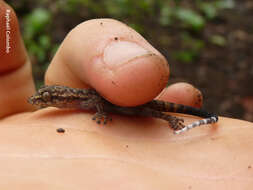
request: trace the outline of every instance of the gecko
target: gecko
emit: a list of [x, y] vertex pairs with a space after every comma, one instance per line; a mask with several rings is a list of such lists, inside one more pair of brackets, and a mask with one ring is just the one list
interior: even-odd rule
[[[86, 89], [72, 88], [65, 86], [57, 85], [53, 85], [49, 86], [45, 85], [40, 88], [34, 95], [28, 98], [28, 103], [42, 108], [49, 107], [82, 109], [83, 110], [90, 110], [96, 112], [92, 118], [94, 120], [99, 124], [101, 123], [106, 124], [107, 122], [113, 120], [108, 115], [108, 113], [122, 114], [123, 115], [133, 116], [152, 117], [162, 119], [167, 121], [173, 130], [175, 134], [178, 134], [188, 130], [202, 125], [215, 123], [218, 122], [218, 117], [216, 114], [210, 113], [202, 109], [184, 105], [158, 100], [153, 100], [142, 105], [131, 107], [124, 107], [112, 104], [100, 95], [96, 90], [92, 89]], [[184, 126], [184, 120], [180, 118], [170, 115], [164, 112], [170, 112], [188, 114], [205, 118]]]

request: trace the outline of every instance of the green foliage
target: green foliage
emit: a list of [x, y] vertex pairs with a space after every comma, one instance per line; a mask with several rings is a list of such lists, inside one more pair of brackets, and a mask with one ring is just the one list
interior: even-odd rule
[[[105, 1], [105, 7], [110, 15], [115, 16], [121, 17], [128, 16], [137, 16], [138, 18], [144, 16], [146, 13], [151, 14], [153, 13], [153, 8], [154, 0], [144, 0], [140, 1], [130, 0], [116, 0], [112, 1]], [[140, 14], [141, 13], [143, 14]]]
[[205, 44], [203, 40], [198, 39], [191, 37], [188, 33], [184, 33], [181, 35], [182, 45], [182, 49], [173, 52], [172, 55], [176, 60], [183, 62], [192, 62], [196, 60], [198, 58], [201, 51], [204, 48]]
[[103, 4], [105, 8], [107, 16], [109, 17], [127, 21], [128, 24], [140, 33], [144, 35], [145, 28], [143, 28], [143, 23], [148, 19], [153, 20], [151, 19], [156, 17], [155, 8], [160, 2], [162, 0], [143, 0], [139, 1], [133, 0], [113, 0], [115, 1], [109, 0], [111, 1], [103, 1], [102, 5]]
[[40, 8], [37, 8], [30, 14], [25, 17], [24, 22], [24, 28], [23, 32], [24, 40], [29, 52], [32, 56], [37, 57], [38, 61], [41, 62], [45, 61], [46, 59], [47, 50], [49, 50], [51, 46], [51, 40], [50, 36], [46, 34], [47, 29], [48, 31], [48, 27], [50, 24], [51, 18], [51, 14], [48, 10]]
[[200, 3], [199, 6], [200, 10], [203, 12], [207, 19], [215, 19], [213, 18], [217, 17], [218, 13], [218, 11], [216, 7], [215, 7], [213, 3], [208, 3], [202, 2], [204, 3]]
[[218, 10], [219, 8], [219, 10], [226, 9], [231, 9], [235, 7], [235, 3], [234, 0], [217, 0], [219, 1], [214, 1], [214, 3]]
[[89, 12], [87, 13], [90, 14], [98, 14], [104, 13], [104, 7], [100, 4], [91, 0], [67, 0], [61, 1], [63, 0], [58, 0], [56, 1], [55, 2], [56, 6], [58, 7], [59, 11], [62, 11], [73, 14], [76, 14], [78, 10], [82, 10], [82, 8], [87, 7]]
[[185, 25], [183, 26], [189, 27], [194, 30], [198, 31], [202, 29], [203, 28], [205, 24], [205, 20], [204, 19], [201, 15], [194, 11], [189, 9], [181, 8], [177, 8], [176, 12], [175, 13], [175, 17], [181, 21]]
[[173, 51], [172, 55], [174, 58], [175, 59], [182, 62], [186, 62], [188, 63], [194, 61], [196, 59], [197, 55], [195, 51], [187, 50], [179, 50], [174, 52]]
[[37, 8], [39, 9], [35, 9], [32, 13], [25, 17], [24, 24], [24, 38], [29, 39], [33, 38], [36, 35], [41, 32], [42, 29], [46, 27], [49, 23], [51, 18], [51, 15], [49, 11], [45, 9]]
[[233, 0], [221, 0], [208, 2], [202, 1], [200, 0], [197, 4], [197, 5], [199, 8], [204, 14], [207, 19], [215, 19], [221, 11], [225, 9], [229, 9], [234, 8], [235, 5]]
[[234, 1], [232, 0], [222, 0], [210, 1], [196, 0], [195, 6], [191, 8], [182, 6], [179, 4], [183, 1], [181, 0], [174, 0], [175, 5], [173, 6], [168, 2], [173, 2], [171, 1], [165, 1], [160, 8], [161, 8], [159, 20], [159, 23], [164, 26], [175, 25], [181, 25], [189, 29], [191, 29], [197, 31], [203, 29], [207, 20], [215, 19], [218, 15], [223, 9], [229, 9], [234, 8]]
[[161, 9], [160, 13], [159, 22], [162, 26], [168, 26], [172, 24], [173, 22], [173, 17], [174, 11], [173, 13], [173, 8], [169, 6], [163, 6]]
[[213, 37], [212, 35], [210, 39], [209, 39], [212, 44], [223, 47], [224, 46], [226, 45], [226, 40], [223, 36], [219, 35], [213, 35]]

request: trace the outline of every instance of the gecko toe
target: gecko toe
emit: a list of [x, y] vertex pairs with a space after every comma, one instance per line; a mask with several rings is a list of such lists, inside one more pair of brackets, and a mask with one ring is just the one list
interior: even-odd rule
[[107, 124], [108, 121], [112, 121], [112, 118], [106, 115], [103, 117], [104, 122], [102, 123]]
[[95, 122], [98, 124], [104, 123], [102, 124], [107, 124], [108, 119], [109, 121], [113, 120], [111, 118], [107, 116], [107, 114], [103, 112], [101, 113], [97, 112], [97, 114], [96, 112], [92, 119], [97, 121]]
[[184, 123], [183, 125], [184, 121], [182, 118], [172, 117], [172, 118], [169, 122], [172, 129], [176, 131], [177, 130], [179, 130], [185, 127]]

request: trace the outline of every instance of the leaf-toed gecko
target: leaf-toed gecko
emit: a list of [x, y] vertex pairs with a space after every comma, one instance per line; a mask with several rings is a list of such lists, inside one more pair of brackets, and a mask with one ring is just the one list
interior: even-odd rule
[[[173, 103], [157, 100], [153, 100], [149, 102], [139, 106], [131, 107], [123, 107], [115, 105], [106, 100], [93, 89], [80, 89], [67, 87], [65, 86], [54, 85], [50, 86], [44, 86], [39, 89], [36, 94], [35, 94], [28, 99], [28, 103], [42, 107], [72, 108], [87, 110], [91, 110], [96, 111], [92, 119], [95, 120], [99, 125], [102, 121], [105, 125], [111, 119], [106, 113], [114, 113], [119, 114], [136, 116], [153, 117], [162, 119], [168, 121], [175, 134], [179, 134], [180, 133], [201, 125], [216, 123], [218, 120], [218, 116], [201, 109], [196, 108], [179, 104]], [[168, 112], [181, 113], [193, 115], [198, 116], [204, 118], [188, 125], [183, 124], [184, 120], [180, 118], [163, 113]]]

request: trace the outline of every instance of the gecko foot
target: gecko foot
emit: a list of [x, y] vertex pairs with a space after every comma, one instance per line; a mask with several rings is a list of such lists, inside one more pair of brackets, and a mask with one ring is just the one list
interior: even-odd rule
[[172, 116], [169, 122], [172, 129], [176, 131], [177, 130], [179, 130], [185, 127], [184, 123], [183, 125], [184, 121], [182, 118], [180, 118], [174, 117]]
[[106, 113], [102, 112], [103, 113], [97, 112], [97, 114], [96, 112], [92, 118], [92, 120], [95, 120], [97, 124], [100, 124], [102, 121], [104, 125], [105, 123], [106, 125], [107, 121], [112, 121], [112, 120]]

